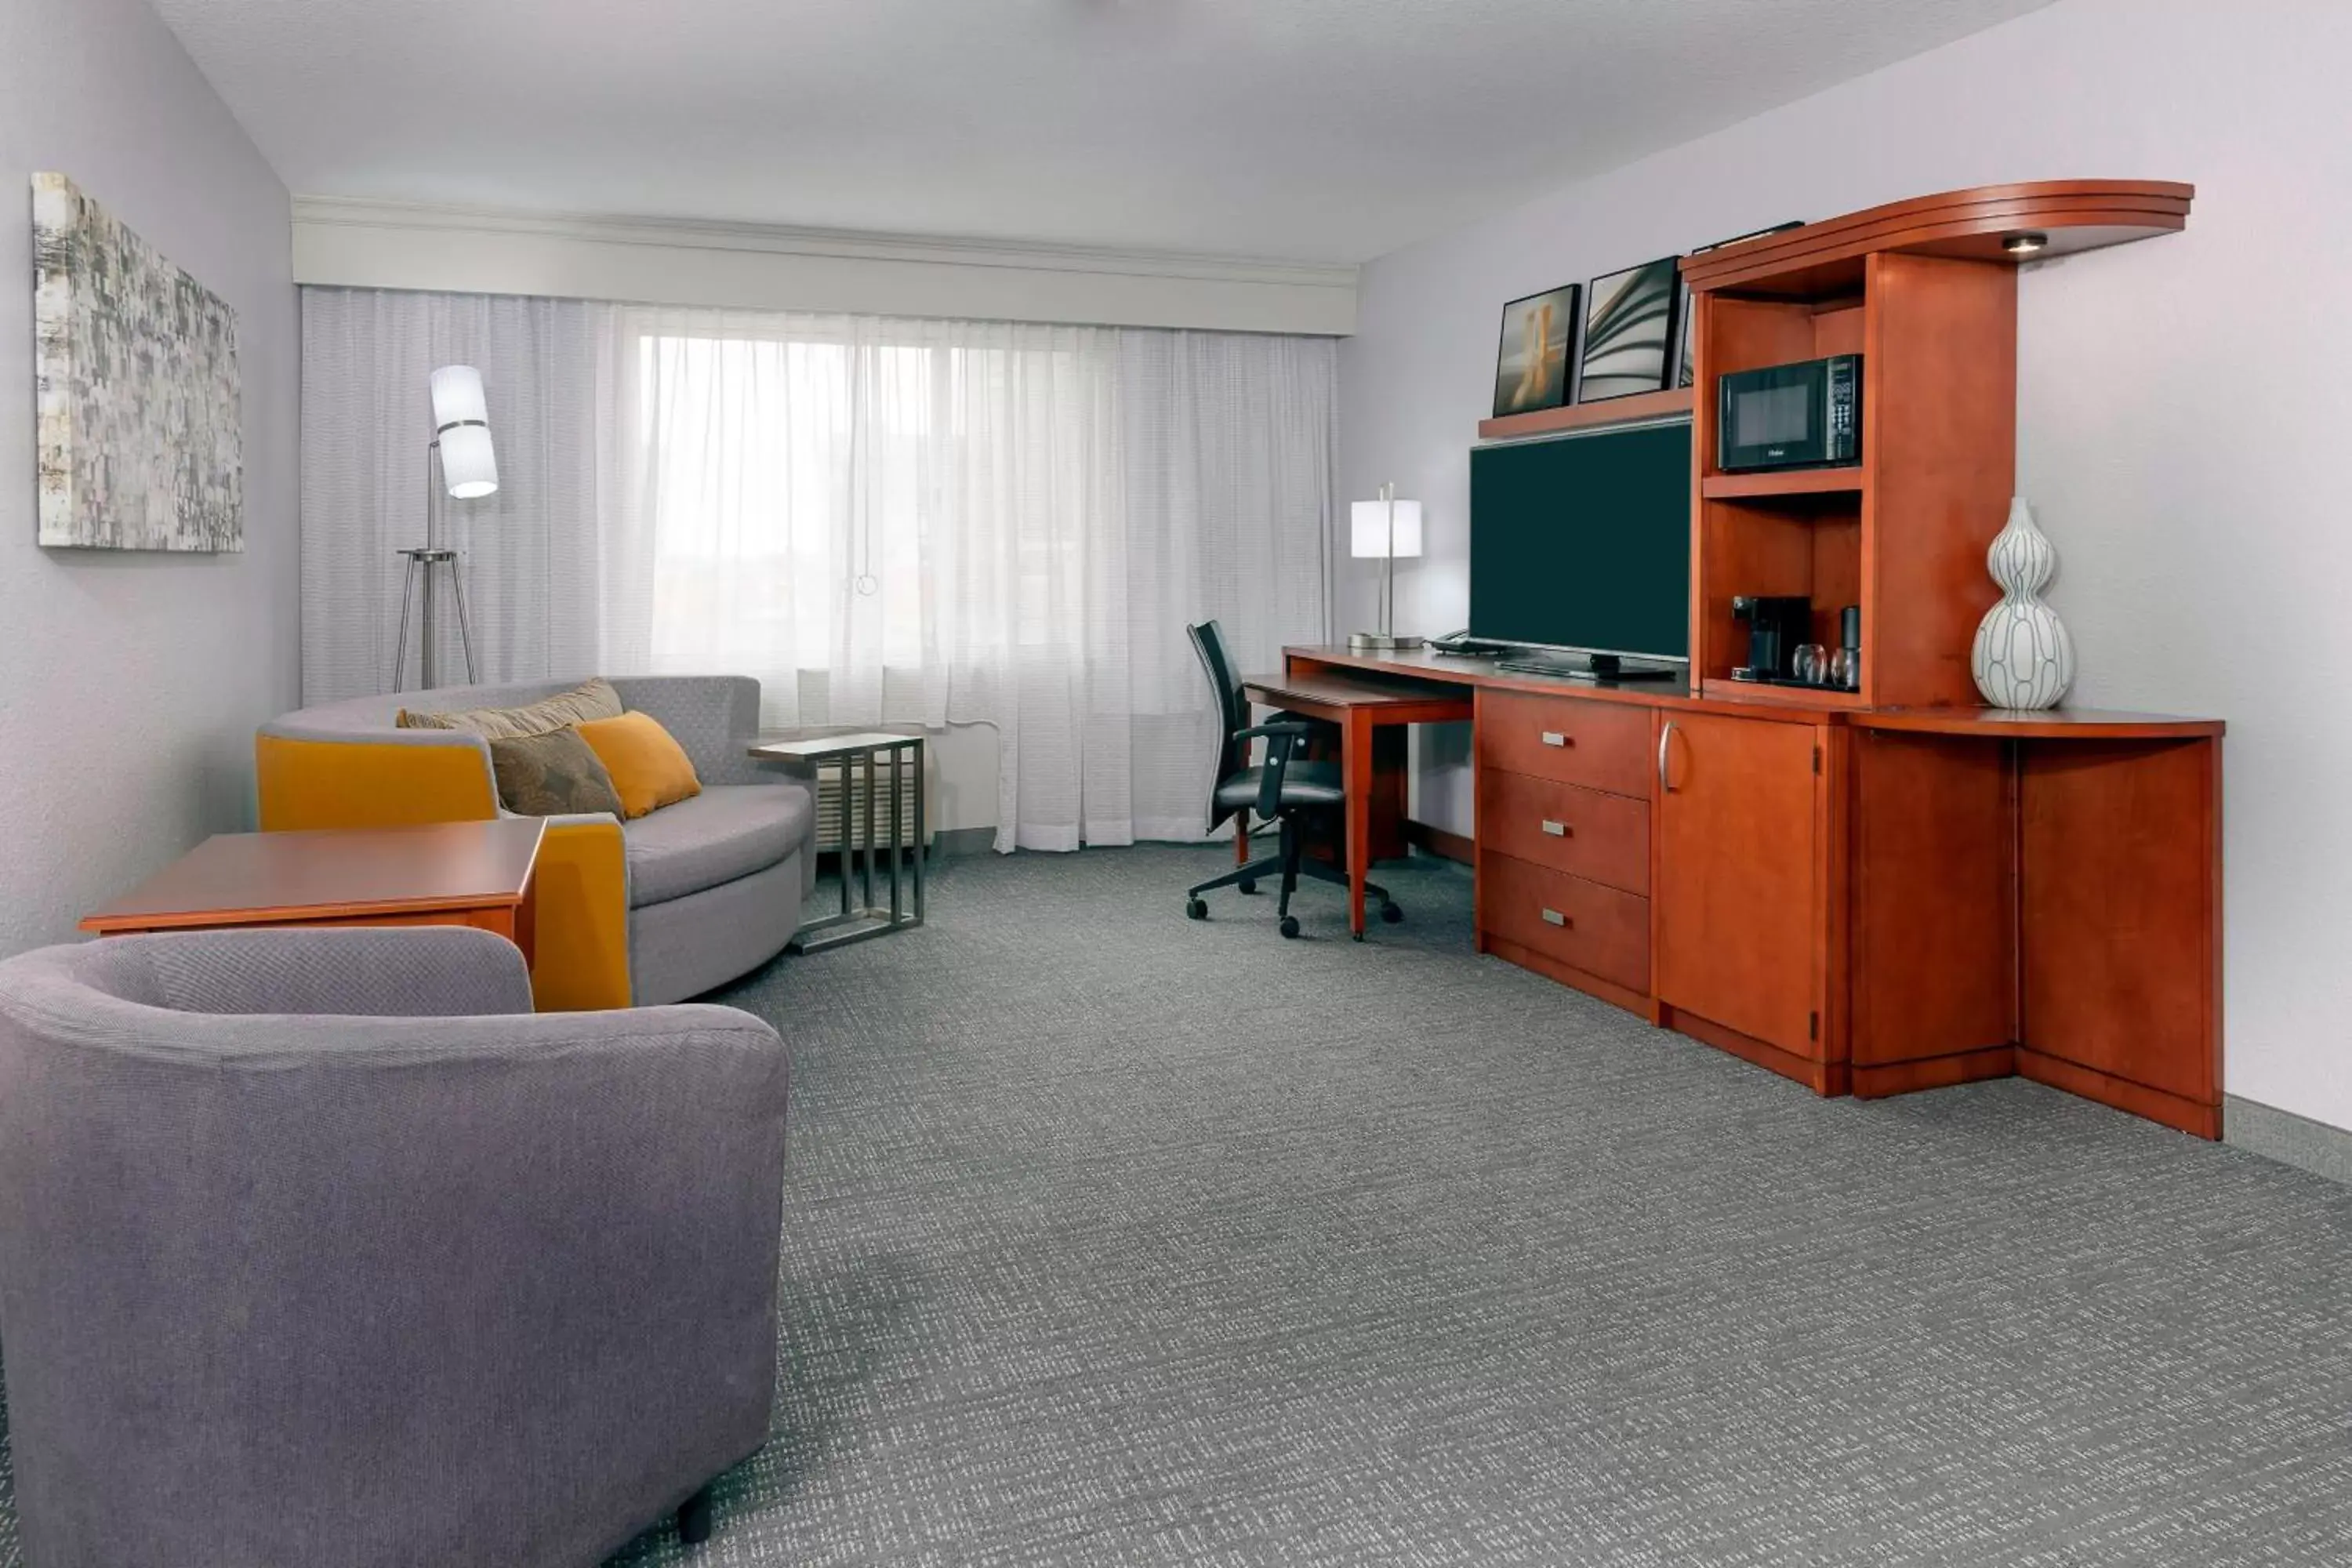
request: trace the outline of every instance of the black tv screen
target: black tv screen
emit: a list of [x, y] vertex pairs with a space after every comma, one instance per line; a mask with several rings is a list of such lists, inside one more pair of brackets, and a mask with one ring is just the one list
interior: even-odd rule
[[1471, 456], [1470, 632], [1481, 639], [1672, 659], [1687, 658], [1690, 577], [1691, 431], [1688, 421], [1473, 448]]

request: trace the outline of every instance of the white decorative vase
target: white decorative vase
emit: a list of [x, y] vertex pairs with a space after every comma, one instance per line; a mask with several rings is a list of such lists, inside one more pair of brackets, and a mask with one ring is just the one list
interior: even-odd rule
[[1985, 615], [1974, 637], [1971, 664], [1974, 679], [1988, 703], [2002, 709], [2038, 710], [2055, 706], [2070, 686], [2075, 670], [2071, 637], [2054, 612], [2037, 596], [2055, 571], [2056, 556], [2049, 539], [2038, 529], [2025, 499], [2014, 497], [2007, 523], [1990, 546], [1987, 558], [1990, 572], [2005, 596]]

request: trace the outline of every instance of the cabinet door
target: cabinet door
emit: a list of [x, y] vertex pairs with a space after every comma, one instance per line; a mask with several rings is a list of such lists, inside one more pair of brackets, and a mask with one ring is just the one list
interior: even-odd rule
[[1816, 816], [1819, 732], [1811, 725], [1708, 715], [1673, 715], [1661, 721], [1658, 866], [1654, 889], [1656, 939], [1654, 958], [1656, 994], [1662, 1002], [1802, 1057], [1820, 1058], [1817, 935], [1822, 869]]

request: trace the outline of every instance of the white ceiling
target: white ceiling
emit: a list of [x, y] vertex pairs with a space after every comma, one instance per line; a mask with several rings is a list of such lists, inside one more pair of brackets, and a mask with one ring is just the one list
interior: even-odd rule
[[152, 0], [294, 192], [563, 213], [658, 216], [1345, 262], [1366, 259], [1419, 237], [2047, 4], [2050, 0]]

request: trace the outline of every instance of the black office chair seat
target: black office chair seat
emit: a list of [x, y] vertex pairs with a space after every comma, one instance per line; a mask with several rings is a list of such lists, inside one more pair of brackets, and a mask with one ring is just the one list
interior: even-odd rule
[[[1309, 815], [1344, 819], [1345, 795], [1340, 768], [1333, 763], [1307, 760], [1304, 753], [1310, 740], [1335, 740], [1334, 727], [1284, 711], [1267, 724], [1254, 726], [1241, 679], [1225, 649], [1221, 627], [1213, 619], [1187, 628], [1218, 706], [1218, 751], [1210, 815], [1213, 826], [1244, 810], [1279, 823], [1280, 841], [1276, 854], [1253, 860], [1188, 889], [1185, 913], [1193, 920], [1206, 920], [1210, 910], [1202, 894], [1230, 886], [1255, 894], [1259, 878], [1279, 878], [1278, 929], [1284, 938], [1297, 937], [1302, 927], [1288, 907], [1301, 877], [1349, 887], [1345, 867], [1306, 855], [1302, 819]], [[1402, 911], [1381, 887], [1367, 881], [1362, 890], [1385, 923], [1402, 921]], [[1248, 765], [1252, 742], [1265, 742], [1265, 764]]]
[[[1280, 784], [1279, 804], [1283, 806], [1336, 806], [1345, 805], [1339, 765], [1328, 763], [1290, 762]], [[1257, 807], [1264, 789], [1265, 767], [1250, 766], [1218, 783], [1214, 795], [1215, 805], [1223, 808]]]

